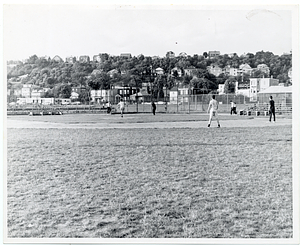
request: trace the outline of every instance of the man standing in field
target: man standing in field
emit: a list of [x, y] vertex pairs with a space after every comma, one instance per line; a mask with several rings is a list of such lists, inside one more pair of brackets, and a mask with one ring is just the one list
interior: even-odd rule
[[152, 107], [152, 111], [153, 115], [155, 115], [156, 107], [156, 106], [154, 102], [152, 102], [151, 107]]
[[125, 102], [123, 100], [122, 98], [118, 104], [119, 109], [120, 108], [121, 113], [121, 117], [123, 117], [123, 115], [125, 107]]
[[270, 96], [269, 101], [270, 105], [269, 112], [270, 116], [269, 120], [271, 123], [272, 115], [273, 113], [273, 118], [275, 123], [275, 103], [273, 99], [272, 100], [272, 96]]
[[208, 127], [210, 127], [211, 121], [213, 116], [215, 116], [217, 120], [218, 126], [219, 128], [220, 126], [218, 115], [218, 102], [215, 98], [215, 95], [212, 95], [212, 98], [210, 102], [209, 101], [209, 105], [208, 108], [207, 113], [210, 113], [209, 121], [208, 123]]

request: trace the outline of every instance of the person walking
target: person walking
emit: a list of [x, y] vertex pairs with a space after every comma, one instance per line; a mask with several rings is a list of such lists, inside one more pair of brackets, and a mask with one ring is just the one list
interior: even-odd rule
[[232, 101], [230, 101], [231, 106], [231, 110], [230, 114], [232, 115], [233, 114], [237, 114], [236, 109], [236, 103]]
[[121, 113], [121, 117], [123, 117], [123, 115], [125, 108], [125, 102], [123, 100], [122, 98], [118, 104], [119, 109], [120, 108]]
[[208, 112], [210, 116], [209, 117], [208, 127], [210, 127], [211, 121], [212, 121], [212, 117], [215, 116], [218, 124], [218, 127], [220, 127], [220, 125], [218, 115], [218, 102], [215, 98], [215, 95], [212, 95], [212, 98], [210, 102], [209, 101], [209, 105], [208, 107], [207, 114]]
[[269, 120], [271, 123], [272, 116], [273, 114], [273, 119], [275, 123], [275, 103], [272, 97], [273, 96], [270, 96], [269, 101], [270, 106], [269, 109], [269, 113], [270, 115]]
[[234, 114], [237, 114], [236, 108], [237, 108], [236, 102], [233, 102], [233, 110]]
[[111, 113], [111, 103], [108, 101], [106, 104], [107, 110], [107, 114]]
[[234, 102], [232, 101], [230, 101], [231, 109], [230, 114], [231, 116], [234, 111]]
[[155, 115], [156, 107], [156, 106], [154, 102], [152, 102], [151, 107], [152, 107], [152, 111], [153, 115]]

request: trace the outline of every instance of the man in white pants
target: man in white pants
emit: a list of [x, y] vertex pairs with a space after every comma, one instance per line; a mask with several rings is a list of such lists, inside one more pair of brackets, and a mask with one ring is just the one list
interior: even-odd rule
[[121, 113], [121, 117], [123, 117], [123, 115], [125, 108], [125, 101], [124, 103], [123, 99], [121, 99], [117, 106], [120, 108]]
[[215, 95], [212, 95], [212, 98], [210, 102], [209, 101], [209, 105], [208, 108], [207, 113], [210, 113], [209, 121], [208, 123], [208, 127], [210, 127], [211, 121], [213, 116], [215, 116], [218, 124], [218, 127], [220, 127], [220, 125], [218, 115], [218, 102], [215, 98]]

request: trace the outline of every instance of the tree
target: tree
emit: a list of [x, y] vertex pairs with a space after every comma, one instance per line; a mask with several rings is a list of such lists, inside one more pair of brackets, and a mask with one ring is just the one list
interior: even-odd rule
[[71, 97], [72, 87], [70, 85], [66, 85], [64, 84], [57, 87], [59, 88], [56, 88], [55, 95], [55, 97], [62, 98], [69, 98]]
[[226, 94], [235, 93], [236, 86], [236, 82], [237, 82], [234, 78], [230, 78], [226, 80], [224, 87], [224, 91]]
[[203, 55], [206, 59], [208, 57], [208, 53], [206, 52], [204, 52]]

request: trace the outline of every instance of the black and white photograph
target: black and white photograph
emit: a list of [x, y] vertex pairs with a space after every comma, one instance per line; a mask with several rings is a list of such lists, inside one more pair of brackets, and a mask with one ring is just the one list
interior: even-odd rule
[[100, 4], [81, 1], [73, 4], [47, 3], [41, 4], [3, 3], [3, 239], [4, 243], [161, 243], [200, 244], [205, 243], [274, 244], [299, 244], [299, 14], [299, 5], [294, 3], [242, 5], [224, 3], [211, 5], [180, 3]]

